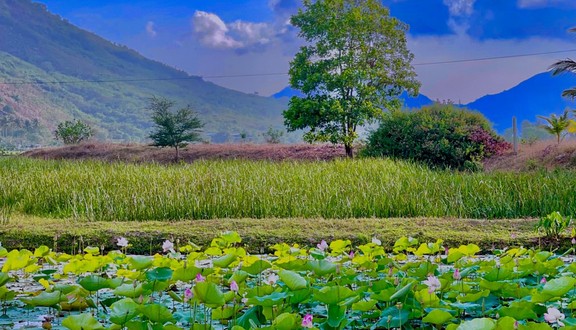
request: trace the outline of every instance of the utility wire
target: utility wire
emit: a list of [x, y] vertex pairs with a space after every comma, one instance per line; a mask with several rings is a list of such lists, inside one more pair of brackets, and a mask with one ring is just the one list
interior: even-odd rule
[[[121, 79], [78, 80], [60, 81], [0, 81], [0, 85], [35, 85], [58, 84], [100, 83], [131, 82], [164, 81], [187, 80], [200, 78], [205, 79], [237, 78], [246, 77], [253, 77], [274, 76], [289, 75], [285, 72], [279, 72], [275, 73], [261, 73], [247, 74], [225, 75], [214, 75], [196, 76], [182, 77], [160, 78], [143, 78]], [[519, 54], [478, 58], [440, 61], [430, 62], [415, 63], [414, 66], [420, 66], [437, 65], [461, 63], [486, 61], [495, 60], [517, 58], [564, 53], [576, 52], [576, 49], [570, 49], [566, 50], [560, 50], [544, 52]]]

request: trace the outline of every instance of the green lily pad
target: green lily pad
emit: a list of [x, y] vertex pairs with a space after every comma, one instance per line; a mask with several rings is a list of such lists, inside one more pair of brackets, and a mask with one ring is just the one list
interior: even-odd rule
[[131, 298], [136, 298], [142, 295], [143, 291], [143, 287], [142, 284], [134, 284], [126, 283], [114, 289], [114, 294], [118, 296], [126, 297]]
[[415, 282], [410, 282], [412, 283], [409, 283], [396, 292], [390, 297], [390, 301], [402, 298], [409, 293], [414, 283]]
[[567, 293], [571, 290], [575, 288], [576, 284], [576, 278], [570, 277], [561, 277], [559, 278], [550, 280], [543, 286], [542, 294], [547, 295], [554, 297], [561, 297]]
[[120, 325], [124, 325], [138, 315], [138, 309], [139, 305], [130, 298], [126, 298], [115, 302], [110, 307], [110, 314], [109, 319], [112, 323]]
[[171, 268], [165, 267], [159, 267], [152, 270], [146, 272], [146, 278], [150, 281], [165, 281], [169, 280], [172, 276], [173, 272]]
[[51, 307], [57, 305], [61, 301], [66, 299], [64, 295], [60, 291], [46, 292], [45, 291], [34, 297], [26, 298], [21, 298], [20, 300], [25, 303], [32, 306], [39, 307]]
[[491, 330], [496, 328], [496, 323], [494, 320], [487, 318], [477, 318], [479, 319], [475, 319], [468, 321], [463, 322], [458, 326], [457, 330]]
[[516, 301], [511, 303], [509, 307], [503, 307], [498, 310], [499, 316], [508, 316], [512, 317], [517, 320], [528, 320], [526, 319], [536, 320], [538, 317], [534, 310], [535, 304], [530, 302], [524, 301]]
[[199, 299], [202, 302], [213, 307], [218, 307], [224, 305], [226, 301], [223, 293], [215, 283], [207, 282], [198, 282], [194, 287], [194, 291], [195, 297]]
[[410, 312], [406, 310], [402, 309], [398, 309], [398, 308], [394, 306], [386, 309], [382, 311], [379, 321], [375, 325], [376, 327], [389, 329], [394, 328], [399, 328], [410, 320]]
[[213, 265], [218, 267], [225, 268], [227, 267], [237, 259], [237, 257], [235, 254], [229, 253], [213, 260]]
[[242, 270], [248, 272], [249, 274], [256, 275], [262, 272], [267, 269], [271, 268], [272, 266], [269, 261], [262, 260], [258, 260], [252, 264], [248, 266], [244, 266], [243, 265]]
[[322, 260], [317, 260], [309, 261], [308, 263], [309, 269], [313, 271], [317, 276], [322, 276], [335, 273], [337, 268], [337, 265], [331, 262], [324, 259]]
[[161, 323], [162, 324], [167, 322], [174, 321], [174, 317], [168, 308], [162, 305], [153, 303], [155, 304], [144, 305], [138, 307], [138, 311], [147, 318], [153, 322]]
[[422, 321], [426, 323], [430, 323], [436, 325], [442, 325], [448, 322], [453, 319], [453, 315], [446, 311], [441, 309], [434, 309], [426, 315], [422, 320]]
[[91, 292], [95, 292], [105, 288], [109, 288], [109, 284], [108, 279], [95, 275], [90, 275], [81, 279], [78, 283], [79, 284], [85, 289]]
[[273, 293], [268, 295], [262, 296], [258, 296], [250, 297], [248, 300], [248, 304], [257, 305], [265, 307], [270, 307], [282, 304], [287, 297], [288, 299], [288, 294], [285, 292], [275, 292]]
[[282, 313], [276, 317], [273, 321], [272, 325], [275, 329], [280, 330], [286, 330], [301, 329], [301, 318], [298, 314], [286, 313]]
[[98, 322], [92, 315], [87, 313], [76, 315], [71, 315], [67, 317], [62, 321], [62, 325], [71, 330], [97, 330], [104, 329], [103, 325]]
[[343, 301], [350, 297], [358, 295], [355, 292], [348, 288], [343, 286], [326, 286], [318, 290], [314, 290], [314, 298], [319, 301], [325, 304], [329, 305], [334, 304], [338, 304]]
[[0, 287], [4, 285], [10, 281], [11, 279], [11, 278], [7, 273], [1, 272], [0, 273]]
[[289, 289], [294, 291], [297, 290], [305, 289], [306, 288], [308, 284], [305, 278], [295, 272], [287, 270], [282, 270], [277, 274], [280, 278], [286, 285]]
[[129, 258], [128, 257], [128, 261], [131, 269], [140, 270], [147, 268], [152, 265], [153, 261], [154, 260], [150, 257], [146, 256], [133, 256]]

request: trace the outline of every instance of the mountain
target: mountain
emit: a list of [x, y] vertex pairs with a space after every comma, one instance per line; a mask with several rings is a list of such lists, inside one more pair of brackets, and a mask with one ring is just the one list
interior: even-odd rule
[[[403, 108], [417, 108], [433, 103], [433, 101], [425, 95], [421, 94], [415, 97], [410, 96], [405, 91], [399, 96], [403, 101]], [[280, 99], [288, 99], [293, 96], [302, 97], [304, 94], [297, 90], [290, 87], [287, 87], [272, 95], [273, 98]]]
[[242, 132], [255, 136], [271, 127], [282, 127], [282, 111], [286, 106], [285, 100], [250, 95], [224, 88], [158, 62], [147, 59], [133, 50], [110, 42], [94, 34], [78, 28], [56, 15], [50, 13], [43, 4], [35, 3], [30, 0], [0, 0], [0, 142], [11, 141], [15, 142], [48, 143], [53, 140], [51, 133], [59, 122], [76, 118], [86, 121], [96, 129], [98, 138], [111, 140], [140, 141], [145, 140], [152, 127], [150, 112], [146, 110], [147, 100], [153, 96], [166, 97], [175, 101], [181, 106], [190, 105], [206, 124], [204, 130], [207, 137], [224, 134], [228, 136]]
[[537, 120], [537, 115], [542, 115], [547, 116], [552, 113], [561, 114], [565, 108], [572, 108], [576, 107], [575, 102], [561, 96], [562, 91], [576, 85], [576, 76], [569, 74], [554, 76], [547, 72], [536, 75], [524, 81], [512, 88], [496, 94], [483, 96], [475, 101], [465, 105], [467, 108], [479, 111], [482, 113], [493, 123], [496, 130], [501, 133], [507, 128], [512, 127], [512, 117], [516, 115], [518, 124], [525, 120], [533, 122]]

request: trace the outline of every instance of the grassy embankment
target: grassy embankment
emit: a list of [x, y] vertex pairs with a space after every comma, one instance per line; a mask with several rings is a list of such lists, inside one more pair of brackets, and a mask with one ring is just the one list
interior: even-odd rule
[[[114, 236], [123, 235], [142, 236], [141, 243], [173, 237], [198, 239], [202, 244], [220, 230], [238, 230], [255, 249], [267, 246], [269, 242], [283, 241], [313, 243], [322, 238], [356, 238], [357, 243], [368, 240], [374, 235], [391, 242], [403, 235], [414, 235], [429, 240], [440, 237], [455, 243], [477, 242], [487, 248], [494, 242], [499, 246], [510, 244], [510, 233], [516, 233], [523, 243], [536, 243], [533, 220], [499, 221], [468, 221], [449, 218], [501, 219], [538, 217], [554, 211], [573, 216], [576, 210], [575, 192], [576, 176], [566, 171], [527, 173], [455, 173], [447, 171], [432, 171], [422, 166], [386, 160], [338, 160], [330, 162], [201, 161], [190, 164], [168, 166], [149, 164], [140, 165], [120, 163], [44, 161], [21, 158], [0, 159], [0, 201], [3, 214], [11, 219], [0, 232], [0, 239], [5, 245], [17, 243], [19, 237], [24, 247], [27, 238], [45, 243], [58, 235], [60, 244], [78, 243], [81, 235], [86, 244], [112, 246]], [[192, 220], [196, 219], [227, 219], [207, 222], [166, 223], [167, 220]], [[374, 218], [394, 218], [399, 217], [448, 218], [420, 220], [407, 219], [379, 220]], [[139, 251], [147, 251], [146, 246], [140, 246]], [[147, 221], [135, 223], [126, 221]]]

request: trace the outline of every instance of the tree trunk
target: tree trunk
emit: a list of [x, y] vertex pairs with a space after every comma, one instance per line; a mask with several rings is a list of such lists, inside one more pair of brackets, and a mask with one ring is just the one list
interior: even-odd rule
[[353, 154], [353, 149], [352, 145], [346, 144], [345, 143], [345, 148], [346, 156], [351, 159], [352, 159], [354, 155]]
[[175, 151], [176, 149], [175, 156], [175, 161], [178, 162], [179, 160], [179, 150], [178, 146], [175, 146]]

